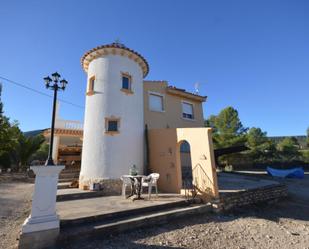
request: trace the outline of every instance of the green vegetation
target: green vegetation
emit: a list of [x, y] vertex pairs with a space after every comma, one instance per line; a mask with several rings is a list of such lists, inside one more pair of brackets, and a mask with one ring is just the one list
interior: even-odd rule
[[[267, 133], [256, 127], [249, 128], [245, 128], [242, 124], [238, 114], [237, 110], [232, 107], [227, 107], [221, 111], [218, 115], [211, 115], [205, 122], [205, 127], [213, 127], [213, 140], [215, 149], [244, 145], [251, 149], [241, 153], [225, 155], [220, 158], [219, 162], [221, 165], [240, 164], [248, 164], [252, 165], [261, 164], [268, 164], [300, 162], [309, 162], [309, 151], [305, 150], [300, 151], [300, 146], [297, 139], [293, 137], [287, 137], [279, 141], [276, 141], [267, 137]], [[307, 144], [309, 141], [309, 127], [307, 133]]]
[[309, 147], [309, 126], [307, 129], [307, 147]]
[[30, 163], [30, 159], [34, 160], [33, 155], [38, 151], [45, 140], [43, 136], [40, 135], [35, 137], [26, 137], [21, 131], [18, 126], [18, 121], [10, 122], [10, 119], [4, 115], [3, 104], [1, 98], [2, 89], [2, 85], [0, 83], [0, 168], [11, 168], [9, 167], [17, 168], [26, 167], [26, 165]]
[[45, 140], [44, 136], [26, 137], [22, 134], [20, 134], [17, 145], [14, 149], [11, 154], [14, 159], [15, 165], [16, 165], [20, 168], [25, 168], [30, 161], [30, 158], [38, 151]]
[[212, 115], [209, 119], [205, 121], [206, 126], [210, 126], [210, 127], [214, 128], [213, 140], [216, 148], [222, 148], [231, 146], [242, 145], [246, 140], [246, 134], [247, 128], [244, 128], [239, 118], [237, 110], [231, 107], [227, 107], [220, 112], [217, 116]]
[[298, 143], [296, 139], [292, 137], [287, 137], [277, 144], [277, 148], [280, 156], [282, 160], [287, 161], [291, 161], [300, 159], [300, 154], [298, 148]]
[[302, 157], [304, 162], [309, 164], [309, 150], [302, 150], [300, 151], [301, 155], [301, 159]]
[[273, 160], [277, 157], [276, 152], [276, 146], [272, 141], [267, 138], [267, 133], [263, 131], [259, 128], [254, 127], [250, 129], [249, 130], [246, 137], [247, 139], [246, 144], [247, 146], [250, 150], [247, 152], [249, 157], [255, 163], [259, 163], [264, 162], [268, 160]]

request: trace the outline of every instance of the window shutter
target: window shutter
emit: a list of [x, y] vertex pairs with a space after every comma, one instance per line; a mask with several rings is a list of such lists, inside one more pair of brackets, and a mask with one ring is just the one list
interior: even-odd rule
[[182, 103], [183, 111], [183, 113], [193, 115], [193, 106], [190, 104], [186, 103]]

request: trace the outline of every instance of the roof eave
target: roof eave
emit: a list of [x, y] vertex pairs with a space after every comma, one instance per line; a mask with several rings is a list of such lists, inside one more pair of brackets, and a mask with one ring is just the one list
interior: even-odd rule
[[207, 96], [202, 96], [187, 92], [182, 91], [175, 89], [167, 88], [167, 92], [171, 94], [180, 96], [185, 97], [189, 99], [197, 101], [204, 102], [207, 100]]

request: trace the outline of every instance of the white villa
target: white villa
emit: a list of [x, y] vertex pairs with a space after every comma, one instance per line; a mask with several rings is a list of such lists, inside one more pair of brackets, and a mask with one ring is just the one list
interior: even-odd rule
[[[202, 103], [206, 101], [206, 97], [191, 93], [179, 88], [169, 86], [166, 81], [154, 81], [144, 80], [149, 70], [149, 66], [145, 58], [135, 51], [119, 43], [113, 43], [94, 48], [84, 54], [81, 60], [82, 67], [87, 74], [87, 86], [84, 124], [74, 121], [65, 120], [57, 118], [55, 126], [55, 141], [53, 157], [56, 162], [81, 167], [79, 182], [80, 189], [88, 189], [91, 183], [101, 183], [106, 190], [119, 192], [121, 185], [120, 176], [128, 173], [131, 166], [135, 164], [140, 174], [146, 174], [150, 172], [160, 172], [159, 187], [160, 191], [181, 192], [185, 173], [190, 170], [196, 185], [204, 184], [200, 191], [217, 197], [217, 187], [210, 128], [204, 128]], [[51, 132], [47, 129], [43, 134], [48, 138]]]

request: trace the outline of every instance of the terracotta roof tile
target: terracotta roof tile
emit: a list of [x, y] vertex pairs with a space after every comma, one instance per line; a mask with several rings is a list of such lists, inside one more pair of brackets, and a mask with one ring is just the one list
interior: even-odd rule
[[114, 43], [98, 46], [88, 51], [82, 56], [81, 61], [82, 66], [84, 69], [84, 61], [87, 56], [92, 53], [98, 50], [105, 48], [119, 48], [130, 52], [134, 54], [140, 58], [145, 64], [146, 65], [146, 69], [144, 70], [143, 68], [144, 78], [149, 72], [149, 65], [145, 58], [142, 55], [135, 51], [127, 47], [123, 44], [122, 43], [114, 42]]

